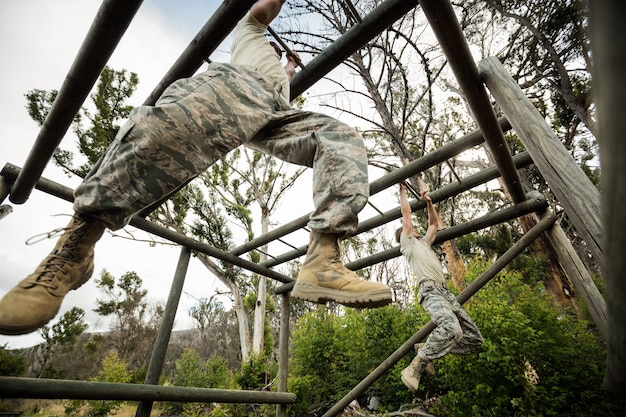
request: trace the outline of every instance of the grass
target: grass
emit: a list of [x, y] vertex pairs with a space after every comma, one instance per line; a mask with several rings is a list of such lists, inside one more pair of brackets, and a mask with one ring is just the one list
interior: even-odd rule
[[[8, 399], [4, 400], [0, 400], [0, 411], [9, 412], [22, 412], [21, 417], [59, 417], [65, 415], [65, 400], [17, 399]], [[111, 414], [112, 417], [134, 417], [137, 409], [137, 403], [129, 402], [122, 405], [115, 413]], [[153, 408], [158, 411], [158, 404]]]

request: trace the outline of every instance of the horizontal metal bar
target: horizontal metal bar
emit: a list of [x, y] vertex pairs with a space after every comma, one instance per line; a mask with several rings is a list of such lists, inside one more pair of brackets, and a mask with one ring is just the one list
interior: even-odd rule
[[[373, 195], [409, 177], [421, 172], [446, 160], [453, 157], [470, 148], [479, 145], [485, 141], [480, 131], [476, 130], [460, 138], [450, 142], [434, 151], [403, 166], [393, 171], [379, 179], [370, 183], [370, 195]], [[249, 241], [230, 251], [231, 254], [240, 255], [286, 235], [306, 226], [309, 220], [310, 213], [298, 218], [268, 232], [263, 235]], [[505, 132], [511, 128], [509, 122], [504, 118], [500, 118], [499, 123]]]
[[290, 404], [295, 402], [295, 394], [287, 393], [252, 391], [154, 385], [144, 384], [133, 384], [33, 378], [11, 377], [1, 376], [0, 381], [0, 391], [3, 398], [67, 399], [114, 400], [142, 401], [147, 400], [160, 401], [240, 403]]
[[[499, 173], [497, 167], [493, 166], [473, 175], [467, 177], [460, 182], [451, 184], [434, 191], [430, 193], [432, 200], [436, 203], [461, 193], [498, 177]], [[359, 223], [357, 234], [370, 230], [394, 220], [401, 218], [400, 208], [398, 207], [384, 213], [382, 216], [375, 216]], [[287, 252], [281, 255], [277, 255], [274, 259], [259, 263], [264, 266], [272, 267], [299, 257], [305, 254], [307, 249], [307, 244], [293, 251]], [[531, 164], [532, 162], [528, 153], [524, 152], [514, 157], [514, 162], [519, 169]], [[409, 201], [413, 211], [424, 208], [426, 204], [422, 201], [417, 199]]]

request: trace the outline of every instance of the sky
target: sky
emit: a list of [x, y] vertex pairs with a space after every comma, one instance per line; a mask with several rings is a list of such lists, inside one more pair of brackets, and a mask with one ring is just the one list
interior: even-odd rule
[[[38, 125], [27, 115], [25, 94], [32, 89], [59, 90], [100, 6], [100, 0], [65, 0], [57, 3], [44, 0], [1, 0], [0, 5], [0, 53], [4, 60], [0, 68], [2, 84], [0, 95], [0, 124], [2, 131], [0, 146], [0, 169], [6, 162], [22, 167], [39, 132]], [[140, 85], [128, 104], [140, 105], [221, 3], [214, 0], [145, 0], [107, 64], [115, 70], [125, 69], [139, 74]], [[102, 294], [94, 285], [103, 268], [118, 278], [128, 271], [135, 271], [142, 279], [150, 302], [166, 302], [180, 252], [180, 247], [158, 245], [154, 247], [148, 243], [129, 240], [106, 233], [96, 246], [94, 277], [78, 290], [68, 293], [53, 323], [65, 312], [75, 306], [83, 309], [90, 331], [106, 331], [111, 323], [92, 311]], [[12, 209], [12, 213], [0, 220], [0, 296], [33, 271], [54, 246], [56, 239], [32, 239], [67, 224], [72, 211], [72, 204], [34, 189], [25, 204], [17, 205], [4, 200]], [[217, 289], [222, 291], [226, 288], [196, 260], [192, 257], [176, 318], [175, 329], [189, 328], [192, 324], [187, 312], [201, 297], [210, 297]], [[276, 217], [291, 221], [311, 211], [310, 187], [301, 186], [295, 190], [297, 206], [280, 207]], [[0, 345], [10, 349], [32, 346], [43, 341], [37, 333], [21, 336], [0, 336]], [[74, 189], [80, 180], [69, 177], [50, 162], [43, 173], [44, 177]], [[215, 61], [228, 61], [229, 36], [210, 58]], [[74, 149], [76, 138], [68, 132], [61, 143], [61, 148]], [[132, 233], [140, 239], [151, 239], [146, 233], [128, 227], [118, 234]], [[370, 217], [377, 212], [369, 207], [361, 213], [361, 219]], [[30, 240], [40, 240], [33, 244], [26, 244]], [[298, 246], [307, 243], [303, 242], [292, 242]]]

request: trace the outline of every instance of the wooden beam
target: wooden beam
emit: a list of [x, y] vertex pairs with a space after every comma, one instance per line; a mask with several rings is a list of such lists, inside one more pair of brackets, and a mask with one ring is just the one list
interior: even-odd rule
[[[568, 237], [558, 223], [546, 232], [546, 237], [550, 242], [557, 256], [562, 269], [573, 286], [576, 292], [584, 302], [593, 321], [602, 337], [606, 340], [608, 336], [607, 323], [607, 309], [606, 302], [572, 244]], [[540, 217], [546, 214], [542, 213]]]
[[568, 216], [598, 262], [602, 265], [603, 257], [601, 242], [602, 231], [600, 205], [600, 193], [546, 123], [544, 119], [496, 57], [490, 57], [483, 60], [479, 65], [483, 79], [541, 173], [562, 206], [566, 209]]

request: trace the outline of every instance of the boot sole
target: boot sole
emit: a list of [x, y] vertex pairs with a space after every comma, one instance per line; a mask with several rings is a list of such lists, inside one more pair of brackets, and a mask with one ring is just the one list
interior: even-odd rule
[[348, 291], [337, 290], [306, 283], [296, 283], [291, 291], [291, 295], [296, 298], [320, 304], [324, 304], [328, 302], [336, 302], [348, 307], [361, 308], [372, 308], [381, 307], [387, 305], [392, 302], [391, 291], [388, 289], [383, 289], [357, 293]]
[[[39, 323], [30, 324], [26, 328], [25, 326], [17, 327], [13, 327], [7, 326], [0, 324], [0, 334], [14, 336], [28, 334], [33, 332], [37, 330], [47, 324], [54, 316], [52, 318], [38, 322]], [[54, 315], [58, 313], [59, 309], [58, 308]]]

